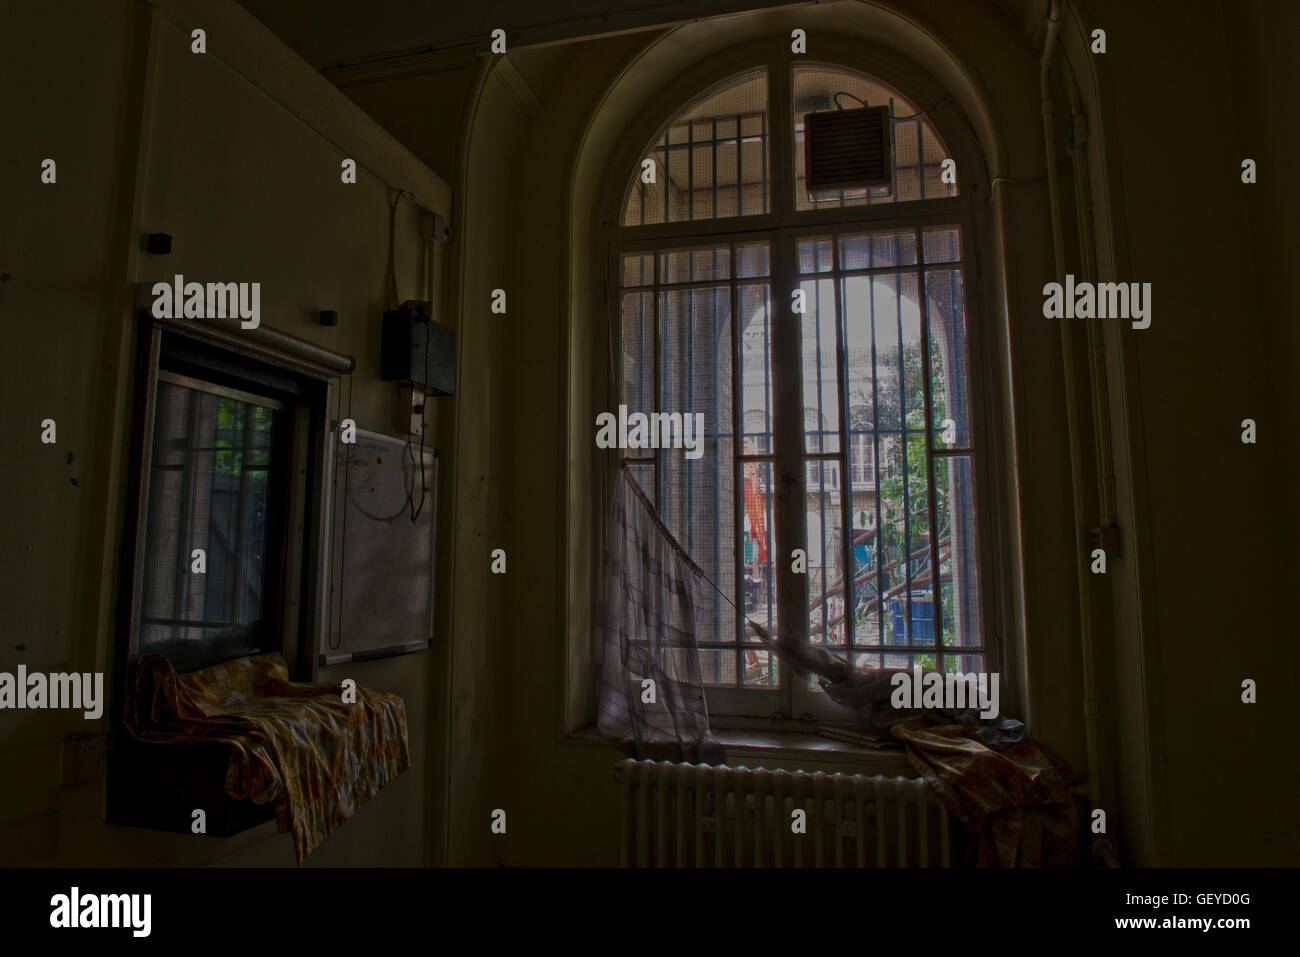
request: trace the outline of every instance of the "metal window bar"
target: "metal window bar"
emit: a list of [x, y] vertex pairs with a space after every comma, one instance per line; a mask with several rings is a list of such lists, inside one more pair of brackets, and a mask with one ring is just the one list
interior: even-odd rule
[[770, 195], [771, 189], [768, 172], [768, 131], [767, 127], [768, 115], [764, 111], [761, 115], [760, 136], [760, 152], [762, 172], [761, 180], [763, 191], [763, 214], [770, 212]]
[[[842, 287], [843, 280], [836, 281], [832, 278], [831, 284], [835, 301], [836, 366], [839, 415], [839, 456], [841, 476], [847, 481], [841, 482], [840, 497], [840, 511], [843, 585], [842, 598], [844, 605], [843, 627], [846, 662], [851, 668], [853, 662], [852, 654], [856, 636], [855, 601], [853, 593], [854, 559], [852, 548], [852, 521], [851, 424], [848, 417], [848, 387], [847, 298]], [[832, 270], [841, 263], [839, 233], [832, 234], [831, 254]]]
[[[906, 614], [904, 622], [904, 633], [910, 642], [913, 636], [912, 570], [910, 556], [912, 548], [911, 526], [910, 489], [909, 432], [906, 399], [905, 351], [902, 332], [901, 307], [901, 283], [895, 280], [896, 328], [898, 333], [900, 406], [900, 438], [902, 445], [902, 472], [904, 535], [903, 544], [903, 563], [906, 588]], [[895, 263], [901, 259], [901, 244], [897, 233], [894, 238], [895, 252]]]
[[[694, 174], [694, 147], [693, 132], [694, 122], [687, 122], [686, 146], [687, 156], [687, 221], [693, 221], [695, 217], [694, 193], [695, 189]], [[693, 277], [693, 256], [692, 258], [692, 279]]]
[[[712, 485], [713, 506], [711, 510], [713, 518], [713, 563], [711, 567], [714, 575], [719, 575], [722, 564], [721, 560], [720, 535], [721, 490], [718, 478], [722, 470], [715, 467]], [[708, 415], [714, 433], [715, 451], [720, 443], [722, 432], [715, 413], [718, 407], [718, 375], [716, 363], [711, 363], [709, 377], [711, 389], [710, 405]], [[710, 346], [715, 345], [717, 341], [718, 309], [720, 293], [716, 288], [713, 293], [713, 308], [710, 318], [711, 329]], [[716, 595], [711, 598], [714, 612], [714, 633], [720, 632], [722, 607]], [[712, 251], [713, 275], [717, 275], [718, 252], [716, 248]], [[703, 434], [697, 438], [702, 444], [706, 441]], [[693, 410], [688, 406], [683, 415], [688, 414]], [[716, 208], [716, 189], [714, 195]], [[734, 289], [734, 282], [729, 285]]]
[[[934, 456], [930, 453], [933, 442], [933, 420], [934, 416], [931, 378], [930, 327], [926, 273], [918, 273], [918, 300], [920, 312], [920, 326], [924, 412], [928, 511], [930, 530], [930, 550], [932, 607], [931, 616], [936, 670], [943, 674], [944, 670], [942, 635], [943, 630], [941, 594], [940, 533], [937, 517], [938, 487], [936, 481]], [[914, 233], [917, 252], [924, 251], [921, 234], [919, 230]]]
[[173, 597], [173, 617], [184, 617], [188, 609], [187, 571], [189, 562], [192, 515], [192, 503], [196, 479], [195, 453], [199, 439], [200, 394], [190, 390], [186, 396], [186, 420], [185, 453], [180, 514], [177, 528], [176, 557], [173, 575], [174, 582]]
[[[820, 350], [820, 290], [816, 281], [822, 278], [836, 279], [836, 307], [837, 337], [847, 336], [847, 318], [843, 284], [846, 278], [861, 274], [868, 278], [868, 305], [871, 331], [872, 411], [871, 463], [862, 462], [864, 478], [868, 471], [874, 476], [877, 541], [875, 556], [877, 594], [883, 596], [885, 591], [883, 578], [887, 560], [880, 547], [880, 532], [883, 528], [882, 504], [879, 497], [882, 463], [880, 448], [882, 433], [879, 420], [879, 356], [876, 349], [876, 322], [872, 282], [887, 275], [913, 274], [921, 287], [918, 293], [923, 318], [920, 326], [923, 368], [921, 373], [926, 422], [923, 426], [927, 448], [926, 476], [929, 498], [927, 505], [930, 520], [931, 532], [928, 552], [931, 565], [931, 600], [934, 606], [933, 618], [936, 631], [932, 643], [922, 644], [914, 641], [913, 618], [915, 611], [911, 596], [913, 575], [910, 520], [911, 490], [906, 480], [912, 456], [907, 446], [908, 439], [918, 430], [909, 426], [905, 401], [900, 406], [901, 421], [899, 428], [884, 430], [903, 443], [902, 455], [904, 462], [904, 531], [905, 546], [903, 552], [904, 579], [907, 591], [907, 615], [904, 644], [887, 644], [885, 637], [885, 619], [883, 604], [878, 615], [879, 653], [904, 653], [910, 655], [932, 653], [936, 655], [936, 666], [943, 669], [943, 622], [941, 580], [939, 557], [941, 546], [938, 524], [937, 477], [933, 457], [947, 458], [970, 453], [970, 448], [930, 449], [934, 413], [930, 361], [932, 328], [928, 311], [928, 291], [925, 287], [926, 274], [933, 271], [922, 264], [907, 267], [875, 265], [873, 245], [868, 245], [868, 268], [849, 270], [837, 269], [839, 238], [836, 234], [832, 246], [830, 272], [814, 272], [814, 301], [818, 310], [818, 346]], [[734, 240], [728, 244], [726, 255], [732, 267], [726, 280], [727, 291], [719, 290], [720, 281], [699, 280], [695, 282], [665, 286], [660, 249], [655, 252], [654, 274], [655, 380], [656, 395], [661, 397], [663, 390], [662, 376], [665, 359], [663, 355], [663, 297], [668, 290], [713, 287], [715, 317], [723, 295], [730, 296], [733, 358], [733, 437], [737, 445], [733, 452], [733, 478], [735, 482], [733, 512], [737, 517], [733, 532], [738, 535], [744, 520], [744, 462], [774, 462], [770, 454], [750, 455], [743, 452], [745, 429], [742, 416], [743, 389], [740, 385], [744, 358], [741, 340], [737, 247]], [[841, 337], [837, 345], [837, 376], [840, 380], [841, 436], [848, 435], [838, 454], [808, 456], [818, 461], [818, 489], [821, 498], [819, 513], [825, 529], [827, 477], [823, 465], [838, 456], [842, 475], [849, 477], [841, 490], [845, 496], [851, 495], [853, 468], [853, 430], [847, 414], [848, 360], [847, 342]], [[857, 597], [852, 564], [852, 530], [848, 518], [851, 502], [841, 501], [845, 557], [845, 609], [846, 651], [871, 648], [860, 644], [851, 630], [854, 626], [850, 622]], [[744, 649], [743, 636], [743, 612], [738, 612], [736, 637], [726, 642], [700, 642], [701, 649], [730, 650], [736, 657], [736, 684], [744, 684], [743, 660], [740, 656]], [[763, 318], [763, 389], [767, 389], [770, 378], [770, 295], [765, 298]], [[899, 344], [900, 366], [899, 377], [900, 395], [905, 400], [907, 386], [905, 367], [902, 362], [901, 287], [896, 284], [896, 314], [894, 318]], [[688, 294], [688, 366], [694, 367], [694, 297]], [[949, 272], [950, 298], [955, 300], [957, 293], [955, 270], [960, 268], [960, 261], [935, 266]], [[715, 519], [715, 563], [720, 541], [720, 528], [717, 521], [717, 507], [721, 500], [720, 488], [714, 488]], [[657, 479], [656, 487], [662, 489], [662, 450], [656, 450], [653, 466]], [[983, 653], [983, 642], [961, 646], [961, 653], [973, 655]], [[738, 550], [736, 577], [737, 586], [744, 579], [743, 550]], [[825, 581], [825, 571], [823, 566], [822, 596], [824, 625], [828, 622]], [[815, 269], [822, 269], [825, 254], [820, 248], [814, 247]], [[819, 449], [823, 448], [828, 432], [820, 423], [817, 430]], [[770, 431], [772, 411], [769, 403], [765, 403], [764, 428]], [[901, 258], [901, 235], [894, 235], [895, 263]], [[911, 233], [919, 251], [924, 249], [920, 232], [918, 228]], [[715, 661], [713, 669], [716, 684], [721, 678], [719, 663]], [[711, 380], [716, 408], [718, 383], [716, 376]], [[694, 380], [688, 380], [688, 399], [693, 399]], [[720, 253], [714, 250], [713, 257], [715, 275]], [[770, 502], [763, 505], [770, 524], [771, 518]], [[693, 507], [693, 485], [689, 491], [689, 504]], [[690, 276], [694, 279], [695, 262], [692, 258]], [[818, 356], [819, 402], [821, 368]], [[768, 604], [768, 623], [774, 621]], [[713, 437], [717, 439], [722, 435], [716, 431]], [[770, 578], [771, 567], [764, 570]], [[760, 281], [754, 285], [771, 285]]]
[[[742, 457], [744, 441], [742, 408], [744, 389], [742, 338], [739, 304], [740, 300], [739, 286], [735, 279], [740, 270], [734, 241], [729, 247], [732, 280], [729, 287], [731, 307], [732, 393], [733, 453], [733, 540], [743, 528], [744, 496], [744, 462]], [[735, 632], [738, 640], [744, 641], [744, 547], [734, 549], [733, 573], [739, 600], [735, 604]], [[738, 199], [740, 187], [738, 183], [737, 188]], [[736, 131], [739, 137], [739, 122]], [[736, 152], [739, 158], [739, 143]]]
[[245, 510], [249, 503], [248, 488], [248, 467], [250, 456], [249, 443], [252, 431], [252, 406], [246, 405], [243, 410], [242, 423], [242, 439], [239, 463], [239, 488], [238, 497], [230, 511], [236, 523], [235, 534], [235, 547], [231, 572], [231, 585], [229, 599], [229, 618], [239, 619], [239, 599], [242, 588], [243, 570], [243, 558], [245, 546]]
[[[874, 306], [874, 279], [867, 278], [867, 300], [870, 319], [870, 334], [872, 405], [873, 468], [875, 476], [875, 491], [874, 500], [876, 517], [874, 543], [874, 554], [877, 574], [876, 593], [879, 598], [877, 605], [877, 619], [878, 643], [881, 648], [885, 647], [884, 622], [884, 595], [886, 591], [884, 582], [883, 527], [883, 515], [880, 491], [882, 487], [879, 413], [879, 385], [876, 321]], [[874, 244], [868, 244], [868, 265], [874, 265]]]
[[[713, 186], [712, 191], [712, 218], [717, 218], [718, 214], [717, 204], [718, 200], [718, 184], [717, 171], [718, 167], [717, 156], [718, 139], [717, 134], [717, 117], [712, 117], [711, 121], [712, 125], [710, 142], [711, 152], [711, 178]], [[716, 249], [714, 255], [716, 268]]]

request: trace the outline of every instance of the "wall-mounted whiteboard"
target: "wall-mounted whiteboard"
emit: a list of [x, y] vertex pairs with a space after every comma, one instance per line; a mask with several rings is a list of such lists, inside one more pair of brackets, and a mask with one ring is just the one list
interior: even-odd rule
[[429, 648], [433, 634], [438, 450], [425, 448], [422, 454], [418, 443], [357, 428], [355, 443], [343, 443], [336, 427], [330, 430], [332, 445], [326, 459], [332, 463], [332, 515], [325, 623], [319, 660], [324, 665], [402, 654]]

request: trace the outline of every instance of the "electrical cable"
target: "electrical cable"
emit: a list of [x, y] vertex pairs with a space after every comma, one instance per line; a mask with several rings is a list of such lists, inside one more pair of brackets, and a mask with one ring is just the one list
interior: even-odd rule
[[[407, 495], [412, 507], [411, 512], [411, 520], [414, 525], [417, 521], [423, 507], [426, 493], [424, 460], [423, 456], [425, 439], [427, 428], [426, 410], [427, 406], [427, 395], [422, 393], [421, 402], [421, 420], [419, 466], [420, 472], [420, 498], [418, 507], [414, 504], [413, 495]], [[425, 348], [422, 379], [427, 382], [428, 378], [428, 353], [431, 336], [431, 331], [429, 327], [431, 320], [426, 317], [424, 321], [425, 325]], [[408, 450], [410, 444], [408, 435]]]
[[916, 119], [929, 113], [939, 105], [945, 101], [957, 102], [948, 94], [944, 94], [934, 101], [931, 105], [916, 113], [905, 116], [896, 116], [891, 118], [896, 122]]
[[864, 107], [869, 107], [867, 101], [847, 91], [840, 91], [833, 94], [832, 101], [837, 109], [843, 109], [838, 102], [839, 96], [848, 96], [855, 100]]
[[405, 189], [399, 189], [394, 196], [390, 208], [390, 233], [388, 251], [387, 274], [389, 282], [389, 309], [396, 309], [398, 305], [397, 282], [395, 272], [395, 245], [396, 223], [396, 209], [402, 195], [410, 196], [414, 201], [414, 195]]

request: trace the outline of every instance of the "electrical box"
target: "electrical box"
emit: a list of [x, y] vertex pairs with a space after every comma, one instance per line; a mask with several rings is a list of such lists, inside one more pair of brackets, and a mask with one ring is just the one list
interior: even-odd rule
[[854, 189], [891, 185], [892, 179], [891, 120], [886, 106], [808, 113], [805, 117], [805, 152], [806, 186], [810, 193], [831, 190]]
[[447, 396], [454, 394], [455, 345], [454, 331], [432, 320], [423, 304], [407, 302], [399, 309], [385, 312], [382, 317], [381, 334], [381, 378], [385, 381], [394, 381], [410, 385], [428, 395]]

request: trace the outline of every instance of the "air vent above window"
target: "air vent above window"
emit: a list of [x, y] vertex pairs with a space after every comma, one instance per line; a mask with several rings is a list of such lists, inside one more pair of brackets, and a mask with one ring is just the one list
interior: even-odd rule
[[859, 189], [890, 184], [892, 179], [889, 112], [887, 106], [878, 106], [810, 113], [805, 116], [805, 145], [808, 192], [815, 193], [830, 190]]

